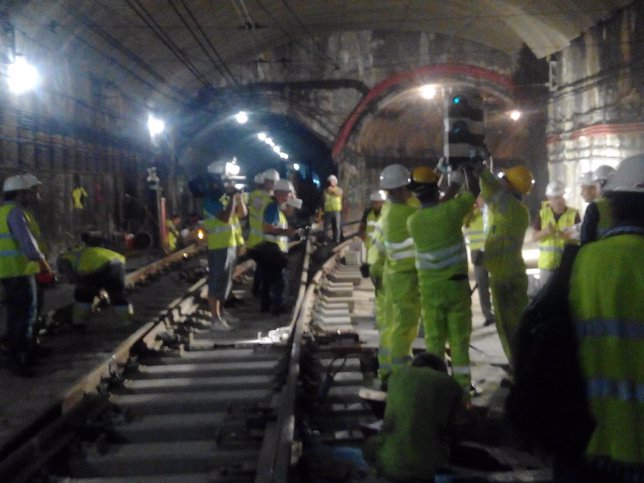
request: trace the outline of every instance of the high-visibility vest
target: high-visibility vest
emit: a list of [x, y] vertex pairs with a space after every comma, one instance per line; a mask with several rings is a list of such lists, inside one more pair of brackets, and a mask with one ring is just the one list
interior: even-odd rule
[[[204, 227], [207, 233], [207, 241], [208, 249], [216, 249], [227, 248], [236, 246], [236, 239], [234, 225], [234, 218], [232, 213], [227, 223], [221, 220], [213, 214], [204, 211]], [[225, 202], [221, 204], [225, 206]], [[232, 202], [230, 199], [228, 202]]]
[[525, 273], [526, 267], [522, 255], [522, 249], [525, 233], [529, 224], [529, 211], [524, 203], [502, 188], [498, 179], [487, 170], [481, 173], [480, 182], [482, 193], [488, 207], [488, 219], [489, 227], [485, 244], [485, 266], [489, 272], [499, 277], [518, 273]]
[[467, 254], [462, 229], [462, 221], [474, 202], [474, 196], [470, 193], [464, 193], [456, 198], [437, 205], [419, 209], [409, 217], [407, 224], [409, 232], [413, 238], [416, 251], [416, 267], [419, 273], [419, 277], [428, 280], [446, 280], [457, 274], [467, 274], [468, 270], [467, 261]]
[[126, 260], [124, 256], [116, 252], [100, 247], [80, 247], [69, 251], [60, 255], [60, 257], [69, 260], [71, 267], [76, 274], [81, 275], [85, 275], [93, 273], [104, 267], [108, 264], [113, 262], [117, 262], [124, 265]]
[[245, 246], [245, 241], [243, 237], [243, 232], [241, 224], [239, 217], [235, 214], [231, 215], [233, 225], [233, 229], [235, 237], [235, 242], [236, 246]]
[[249, 248], [261, 243], [264, 239], [262, 228], [263, 220], [263, 214], [266, 207], [271, 201], [271, 195], [265, 189], [256, 189], [249, 194], [248, 213], [249, 228], [247, 244]]
[[415, 271], [415, 260], [416, 252], [412, 238], [407, 228], [407, 219], [418, 210], [406, 204], [388, 202], [383, 205], [380, 216], [379, 223], [382, 229], [382, 241], [386, 258], [385, 269], [395, 272]]
[[[21, 251], [18, 244], [12, 237], [8, 224], [8, 217], [11, 210], [18, 207], [14, 202], [8, 202], [0, 206], [0, 279], [14, 277], [31, 275], [39, 272], [39, 266], [37, 262], [29, 260]], [[27, 210], [21, 209], [31, 233], [37, 239], [40, 232], [38, 225], [35, 220]]]
[[483, 250], [484, 248], [486, 236], [485, 235], [483, 212], [476, 206], [469, 218], [467, 225], [464, 228], [464, 232], [466, 239], [466, 243], [468, 244], [471, 251], [479, 250]]
[[368, 251], [371, 246], [373, 242], [374, 230], [376, 226], [378, 220], [380, 216], [380, 213], [376, 213], [372, 208], [368, 214], [366, 220], [365, 239], [364, 243], [367, 250]]
[[566, 240], [561, 236], [561, 232], [567, 228], [573, 227], [578, 213], [576, 209], [567, 207], [562, 215], [556, 221], [554, 213], [550, 205], [546, 202], [541, 208], [540, 213], [541, 225], [542, 229], [550, 225], [554, 225], [555, 229], [555, 233], [541, 240], [539, 244], [540, 252], [538, 262], [538, 269], [553, 270], [557, 268], [560, 264], [566, 242]]
[[342, 195], [334, 195], [329, 193], [325, 189], [324, 196], [324, 212], [338, 212], [342, 211]]
[[644, 285], [644, 230], [634, 227], [616, 227], [608, 232], [604, 239], [583, 246], [575, 259], [570, 284], [569, 300], [578, 335], [580, 363], [585, 380], [591, 408], [597, 424], [586, 450], [589, 456], [606, 456], [622, 462], [643, 464], [644, 460], [644, 300], [641, 289]]
[[[269, 242], [276, 243], [282, 252], [287, 253], [288, 251], [288, 236], [282, 235], [276, 235], [264, 233], [264, 240]], [[277, 228], [284, 229], [288, 228], [288, 222], [286, 217], [284, 213], [280, 210], [275, 201], [272, 201], [267, 207], [266, 209], [273, 204], [276, 204], [279, 216], [279, 220], [277, 225], [273, 225], [277, 227]]]
[[599, 219], [597, 229], [597, 239], [599, 239], [605, 235], [614, 225], [613, 218], [609, 200], [602, 197], [595, 200], [596, 205], [598, 209]]

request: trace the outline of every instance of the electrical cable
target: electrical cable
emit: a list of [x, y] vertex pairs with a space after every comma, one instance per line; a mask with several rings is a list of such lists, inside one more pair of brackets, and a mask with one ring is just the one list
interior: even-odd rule
[[189, 7], [185, 2], [185, 0], [181, 0], [182, 4], [195, 24], [197, 28], [202, 35], [213, 52], [221, 64], [222, 68], [228, 73], [231, 79], [235, 85], [239, 85], [239, 83], [233, 74], [228, 67], [226, 63], [213, 44], [210, 39], [206, 34], [197, 18], [194, 15], [192, 11]]

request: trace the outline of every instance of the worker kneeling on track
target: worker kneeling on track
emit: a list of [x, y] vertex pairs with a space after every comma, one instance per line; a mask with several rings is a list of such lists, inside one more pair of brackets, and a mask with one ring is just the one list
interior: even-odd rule
[[[426, 349], [441, 358], [445, 357], [445, 344], [449, 341], [452, 363], [452, 375], [467, 394], [472, 389], [469, 352], [469, 345], [472, 328], [471, 295], [468, 276], [467, 253], [461, 227], [462, 221], [471, 209], [475, 199], [473, 192], [465, 192], [444, 202], [439, 202], [438, 176], [430, 167], [422, 166], [412, 170], [410, 189], [416, 193], [422, 207], [407, 220], [407, 227], [414, 242], [424, 329]], [[451, 175], [450, 184], [451, 190], [459, 189], [460, 183]]]
[[83, 328], [91, 314], [95, 298], [100, 296], [103, 290], [108, 294], [111, 303], [123, 321], [129, 323], [133, 318], [133, 308], [125, 296], [125, 257], [118, 253], [99, 246], [101, 239], [96, 232], [85, 232], [80, 237], [86, 246], [75, 248], [58, 256], [57, 265], [59, 273], [68, 281], [76, 285], [74, 293], [74, 304], [72, 318], [72, 325], [78, 328]]

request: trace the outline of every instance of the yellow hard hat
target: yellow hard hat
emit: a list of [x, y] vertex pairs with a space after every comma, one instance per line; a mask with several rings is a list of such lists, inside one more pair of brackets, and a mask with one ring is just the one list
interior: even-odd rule
[[439, 178], [435, 171], [430, 168], [426, 166], [420, 166], [415, 168], [414, 168], [411, 174], [411, 182], [415, 184], [433, 184], [437, 183]]
[[513, 188], [521, 193], [526, 194], [530, 192], [534, 183], [533, 173], [525, 166], [520, 165], [518, 166], [514, 166], [503, 171], [502, 170], [501, 176], [506, 179], [511, 184]]

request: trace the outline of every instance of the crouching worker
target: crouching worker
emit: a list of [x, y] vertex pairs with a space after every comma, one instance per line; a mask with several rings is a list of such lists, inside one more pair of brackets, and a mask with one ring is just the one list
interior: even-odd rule
[[109, 296], [112, 305], [124, 322], [131, 322], [133, 317], [133, 308], [125, 296], [125, 257], [113, 251], [98, 246], [101, 238], [90, 232], [85, 232], [80, 237], [86, 246], [73, 249], [60, 255], [57, 261], [58, 272], [68, 281], [75, 284], [72, 324], [78, 328], [83, 328], [91, 314], [94, 300], [100, 294], [101, 290], [105, 290]]
[[388, 379], [387, 401], [382, 429], [380, 433], [367, 441], [363, 450], [365, 459], [386, 477], [395, 481], [422, 481], [433, 482], [435, 474], [441, 469], [447, 467], [451, 444], [455, 442], [464, 431], [467, 419], [464, 403], [465, 393], [456, 381], [447, 374], [447, 367], [442, 358], [427, 352], [416, 354], [411, 364], [396, 368]]

